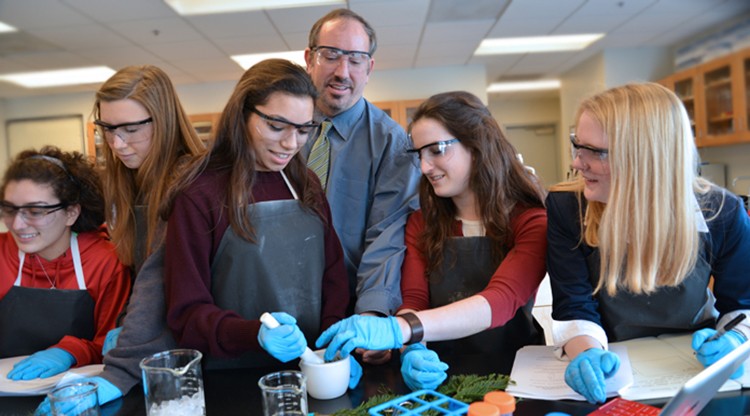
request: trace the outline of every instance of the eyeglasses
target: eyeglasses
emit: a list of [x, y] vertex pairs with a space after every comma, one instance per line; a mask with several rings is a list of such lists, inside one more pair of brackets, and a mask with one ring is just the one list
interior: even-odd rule
[[577, 143], [578, 139], [574, 132], [570, 134], [571, 150], [571, 156], [574, 161], [578, 156], [583, 160], [597, 160], [601, 162], [608, 162], [608, 149], [604, 149], [583, 145]]
[[45, 225], [49, 223], [51, 218], [47, 215], [63, 209], [67, 207], [67, 204], [61, 203], [50, 205], [30, 205], [16, 206], [4, 201], [0, 201], [0, 217], [6, 222], [12, 222], [18, 213], [27, 224], [36, 225]]
[[351, 69], [362, 70], [366, 70], [371, 57], [370, 52], [346, 50], [333, 47], [325, 46], [317, 46], [310, 49], [315, 53], [317, 64], [322, 65], [333, 66], [338, 64], [342, 56], [347, 56], [349, 65]]
[[104, 137], [110, 144], [114, 142], [115, 136], [119, 137], [124, 142], [127, 144], [134, 144], [145, 140], [149, 138], [149, 136], [145, 134], [141, 134], [145, 131], [144, 126], [150, 123], [154, 120], [150, 117], [143, 120], [113, 125], [104, 122], [100, 120], [95, 120], [94, 124], [98, 127], [100, 135]]
[[452, 138], [452, 139], [434, 142], [418, 148], [406, 150], [410, 153], [416, 153], [419, 159], [426, 162], [431, 162], [437, 158], [441, 158], [444, 160], [449, 160], [452, 156], [452, 145], [460, 141], [456, 138]]
[[288, 137], [292, 132], [296, 130], [298, 136], [304, 137], [305, 141], [320, 124], [313, 122], [302, 124], [295, 123], [282, 118], [270, 116], [262, 112], [256, 108], [252, 108], [251, 111], [266, 121], [267, 126], [272, 133], [279, 134], [286, 131], [284, 137]]

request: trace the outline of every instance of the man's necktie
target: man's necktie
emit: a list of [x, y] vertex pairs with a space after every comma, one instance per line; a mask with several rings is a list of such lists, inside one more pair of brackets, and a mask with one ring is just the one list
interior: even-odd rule
[[321, 125], [320, 134], [314, 143], [308, 158], [307, 166], [315, 172], [320, 179], [323, 189], [326, 189], [329, 168], [330, 152], [330, 143], [328, 139], [327, 134], [332, 126], [331, 121], [324, 121]]

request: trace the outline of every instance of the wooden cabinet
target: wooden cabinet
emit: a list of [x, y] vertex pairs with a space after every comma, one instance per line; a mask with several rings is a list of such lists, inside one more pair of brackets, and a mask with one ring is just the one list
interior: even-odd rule
[[406, 130], [417, 108], [425, 100], [421, 99], [416, 99], [415, 100], [389, 101], [373, 102], [373, 104], [388, 114], [391, 118], [402, 126]]
[[682, 101], [691, 119], [696, 142], [699, 147], [725, 145], [750, 142], [750, 105], [750, 48], [735, 53], [674, 74], [659, 82], [674, 91]]
[[202, 114], [189, 115], [188, 117], [193, 127], [196, 131], [199, 137], [207, 147], [211, 138], [211, 134], [219, 120], [220, 113], [206, 113]]

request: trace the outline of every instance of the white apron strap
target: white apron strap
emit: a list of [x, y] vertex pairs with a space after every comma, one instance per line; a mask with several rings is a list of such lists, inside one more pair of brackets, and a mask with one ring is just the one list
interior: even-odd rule
[[[86, 286], [83, 273], [78, 243], [77, 242], [77, 233], [71, 233], [71, 237], [70, 244], [74, 267], [79, 290], [86, 290]], [[18, 253], [19, 261], [19, 268], [17, 276], [13, 286], [21, 286], [22, 272], [26, 253], [19, 249]]]

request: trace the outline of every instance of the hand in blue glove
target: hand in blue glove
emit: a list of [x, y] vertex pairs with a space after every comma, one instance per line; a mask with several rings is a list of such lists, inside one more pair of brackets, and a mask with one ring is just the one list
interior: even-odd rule
[[[728, 331], [724, 335], [717, 339], [712, 341], [706, 341], [718, 331], [708, 328], [694, 332], [692, 339], [692, 347], [696, 352], [696, 357], [698, 361], [706, 367], [712, 364], [739, 346], [746, 341], [745, 337], [739, 332], [732, 330]], [[744, 363], [731, 376], [732, 380], [738, 378], [743, 374], [744, 368]]]
[[329, 344], [323, 357], [327, 361], [332, 361], [340, 349], [342, 357], [347, 357], [354, 348], [364, 348], [370, 350], [384, 350], [402, 347], [403, 340], [400, 328], [395, 317], [381, 317], [354, 315], [334, 324], [321, 334], [316, 343], [317, 349]]
[[[92, 382], [97, 384], [97, 397], [99, 405], [103, 405], [121, 397], [122, 397], [122, 392], [115, 386], [104, 378], [98, 377], [91, 377], [89, 378], [83, 378], [75, 380], [75, 382]], [[35, 416], [50, 415], [51, 411], [49, 399], [45, 398], [37, 408], [34, 414]]]
[[8, 373], [7, 378], [14, 380], [28, 380], [36, 378], [45, 378], [53, 376], [67, 370], [77, 362], [71, 354], [64, 350], [59, 348], [51, 348], [49, 349], [40, 351], [15, 364], [12, 370]]
[[363, 371], [361, 366], [354, 357], [353, 355], [349, 355], [350, 363], [350, 370], [349, 385], [349, 389], [354, 389], [358, 384], [361, 378]]
[[408, 346], [402, 353], [401, 358], [402, 364], [401, 369], [402, 377], [409, 388], [413, 391], [424, 389], [436, 389], [447, 377], [446, 370], [449, 368], [447, 364], [440, 361], [437, 353], [426, 348], [423, 344], [418, 343]]
[[282, 362], [288, 362], [301, 356], [307, 345], [305, 336], [296, 324], [296, 319], [287, 313], [281, 312], [274, 312], [270, 314], [281, 324], [277, 328], [271, 329], [262, 324], [258, 335], [258, 340], [261, 346], [270, 354], [275, 358]]
[[116, 347], [119, 336], [121, 331], [122, 331], [123, 327], [118, 327], [109, 331], [106, 336], [103, 345], [102, 352], [102, 356], [106, 355], [108, 351]]
[[619, 357], [614, 353], [598, 348], [591, 348], [579, 354], [567, 367], [565, 373], [565, 383], [578, 393], [584, 396], [586, 400], [592, 403], [603, 403], [606, 399], [606, 392], [605, 379], [612, 377], [618, 371], [620, 363]]

